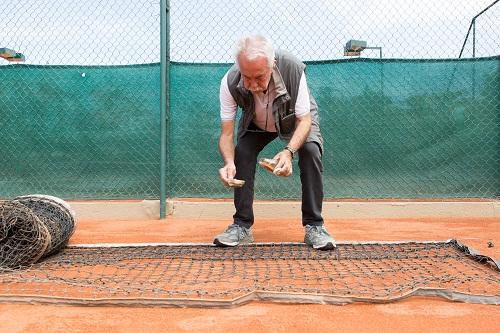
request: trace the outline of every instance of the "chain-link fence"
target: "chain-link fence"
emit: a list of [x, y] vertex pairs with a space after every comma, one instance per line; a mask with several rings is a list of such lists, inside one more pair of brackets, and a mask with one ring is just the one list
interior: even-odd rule
[[157, 198], [159, 194], [159, 153], [160, 75], [158, 66], [160, 47], [160, 13], [158, 3], [149, 1], [99, 1], [91, 0], [78, 3], [71, 1], [22, 1], [0, 1], [0, 17], [4, 25], [0, 34], [0, 47], [13, 49], [25, 55], [26, 64], [11, 64], [0, 59], [4, 66], [0, 66], [0, 120], [2, 136], [0, 148], [1, 163], [0, 172], [0, 197], [9, 197], [29, 193], [48, 193], [67, 198]]
[[[491, 0], [465, 1], [318, 1], [182, 1], [170, 0], [170, 97], [167, 178], [168, 196], [229, 197], [233, 194], [221, 186], [216, 172], [222, 163], [217, 148], [220, 123], [218, 97], [220, 80], [232, 62], [234, 42], [242, 35], [259, 33], [268, 36], [277, 48], [286, 49], [306, 62], [309, 87], [319, 104], [322, 130], [325, 139], [324, 164], [325, 197], [402, 198], [431, 197], [475, 197], [498, 198], [500, 185], [500, 118], [499, 105], [500, 5]], [[0, 48], [11, 48], [26, 55], [26, 64], [0, 61], [0, 116], [2, 139], [0, 147], [0, 197], [10, 197], [29, 192], [45, 192], [65, 198], [155, 198], [159, 197], [160, 151], [160, 5], [157, 0], [104, 1], [90, 0], [79, 4], [65, 1], [21, 1], [0, 3], [0, 16], [5, 27], [0, 35]], [[281, 180], [259, 169], [255, 189], [257, 198], [300, 198], [299, 176]], [[364, 40], [368, 47], [357, 57], [344, 56], [344, 47], [349, 40]], [[283, 146], [276, 140], [261, 155], [270, 158]]]

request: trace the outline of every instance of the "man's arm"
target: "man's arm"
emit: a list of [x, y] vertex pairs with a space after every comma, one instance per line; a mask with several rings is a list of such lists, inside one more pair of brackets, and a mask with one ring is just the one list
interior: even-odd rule
[[218, 145], [220, 153], [224, 162], [224, 166], [219, 169], [219, 175], [221, 179], [225, 186], [229, 186], [228, 181], [231, 179], [233, 179], [236, 173], [236, 168], [234, 162], [234, 130], [235, 120], [231, 121], [223, 121], [221, 124], [221, 132]]
[[220, 104], [221, 130], [218, 146], [222, 158], [224, 162], [224, 166], [219, 169], [219, 175], [224, 185], [229, 186], [228, 181], [233, 179], [236, 173], [236, 170], [234, 162], [234, 128], [236, 116], [237, 105], [233, 97], [230, 92], [227, 81], [227, 72], [222, 79], [221, 82], [219, 94]]
[[[307, 138], [310, 132], [311, 128], [312, 121], [311, 114], [310, 113], [300, 118], [296, 118], [296, 128], [294, 133], [288, 145], [291, 148], [296, 151], [303, 145]], [[288, 152], [290, 155], [291, 156], [291, 152]]]
[[[296, 119], [296, 127], [293, 135], [288, 145], [293, 151], [298, 151], [307, 138], [310, 132], [312, 121], [310, 110], [310, 105], [309, 90], [307, 84], [306, 74], [304, 72], [301, 78], [295, 107]], [[291, 165], [292, 155], [290, 151], [284, 150], [279, 153], [274, 157], [278, 162], [274, 173], [279, 176], [289, 176], [292, 172], [292, 163]]]

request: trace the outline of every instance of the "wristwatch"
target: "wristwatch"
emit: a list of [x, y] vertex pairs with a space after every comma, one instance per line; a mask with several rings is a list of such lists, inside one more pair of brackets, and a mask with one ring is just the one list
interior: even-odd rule
[[292, 159], [293, 159], [295, 154], [297, 150], [290, 147], [291, 146], [288, 146], [284, 147], [284, 150], [286, 150], [290, 152], [291, 154]]

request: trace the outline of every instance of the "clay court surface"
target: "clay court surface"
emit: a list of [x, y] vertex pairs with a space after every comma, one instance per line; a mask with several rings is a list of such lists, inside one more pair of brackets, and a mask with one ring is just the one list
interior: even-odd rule
[[[138, 307], [106, 307], [11, 304], [0, 304], [0, 332], [207, 332], [431, 332], [498, 332], [500, 328], [500, 311], [498, 306], [456, 302], [434, 297], [411, 297], [403, 300], [386, 304], [369, 304], [359, 303], [344, 305], [298, 304], [287, 304], [255, 301], [248, 304], [227, 309]], [[498, 259], [500, 255], [500, 217], [466, 217], [436, 217], [346, 219], [326, 218], [326, 225], [338, 242], [359, 241], [396, 241], [415, 240], [419, 241], [456, 239], [486, 255]], [[79, 219], [76, 231], [69, 244], [114, 243], [210, 243], [213, 237], [225, 228], [231, 219], [229, 215], [226, 219], [190, 218], [170, 217], [165, 220], [91, 220]], [[299, 219], [263, 219], [258, 217], [253, 231], [256, 242], [301, 242], [303, 237], [303, 231]]]

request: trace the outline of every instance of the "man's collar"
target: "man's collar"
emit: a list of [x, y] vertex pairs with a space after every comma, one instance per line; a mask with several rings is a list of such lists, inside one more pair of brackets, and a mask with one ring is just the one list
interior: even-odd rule
[[274, 83], [274, 89], [276, 93], [276, 97], [286, 94], [287, 94], [286, 86], [285, 85], [282, 77], [276, 64], [273, 66], [272, 79]]

